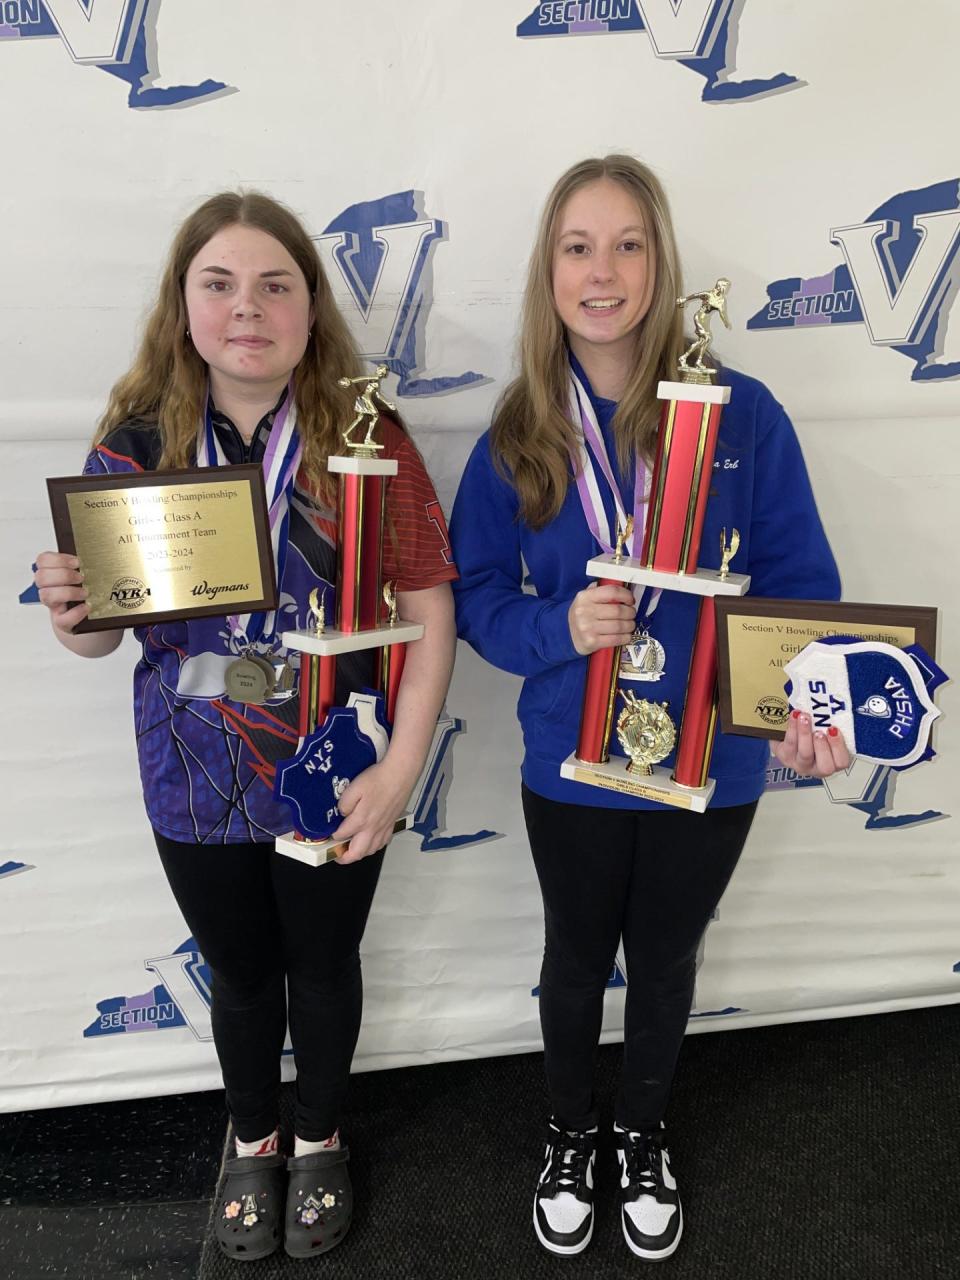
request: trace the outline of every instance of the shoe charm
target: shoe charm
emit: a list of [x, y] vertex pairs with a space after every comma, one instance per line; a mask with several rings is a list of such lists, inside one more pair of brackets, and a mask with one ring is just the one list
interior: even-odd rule
[[242, 1220], [245, 1227], [253, 1227], [259, 1220], [259, 1216], [256, 1195], [252, 1194], [243, 1195], [243, 1206], [244, 1215]]
[[299, 1216], [299, 1220], [301, 1224], [308, 1227], [316, 1223], [320, 1216], [320, 1212], [325, 1204], [319, 1200], [311, 1192], [303, 1202]]

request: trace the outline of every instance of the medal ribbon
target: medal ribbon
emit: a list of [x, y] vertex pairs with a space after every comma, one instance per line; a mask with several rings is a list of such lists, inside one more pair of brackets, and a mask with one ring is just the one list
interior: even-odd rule
[[[269, 523], [278, 588], [282, 580], [287, 551], [289, 520], [289, 501], [303, 452], [297, 428], [293, 386], [291, 382], [285, 399], [274, 419], [262, 461], [269, 516]], [[227, 621], [233, 635], [249, 645], [260, 639], [269, 641], [275, 636], [276, 612], [259, 611], [255, 613], [228, 616]], [[198, 440], [197, 459], [200, 466], [229, 465], [214, 428], [208, 395], [207, 409]]]
[[[569, 394], [570, 416], [574, 426], [578, 426], [579, 470], [576, 480], [582, 508], [592, 534], [605, 553], [614, 554], [616, 538], [610, 539], [607, 519], [593, 463], [594, 456], [614, 499], [617, 520], [621, 528], [626, 528], [626, 517], [622, 497], [614, 475], [594, 408], [583, 385], [571, 368]], [[647, 500], [645, 493], [647, 470], [643, 461], [638, 455], [636, 462], [633, 501], [633, 532], [623, 543], [628, 555], [632, 557], [634, 546], [641, 547], [646, 516]], [[661, 589], [650, 592], [643, 618], [645, 625], [659, 604]], [[638, 607], [645, 588], [635, 584], [633, 591]]]

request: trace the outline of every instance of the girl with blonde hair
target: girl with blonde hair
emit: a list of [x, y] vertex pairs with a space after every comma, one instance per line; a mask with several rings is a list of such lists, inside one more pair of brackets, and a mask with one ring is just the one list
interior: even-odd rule
[[[137, 627], [142, 653], [134, 675], [134, 709], [144, 801], [166, 876], [211, 974], [212, 1025], [238, 1151], [228, 1162], [217, 1230], [222, 1250], [241, 1261], [264, 1257], [282, 1243], [291, 1256], [314, 1256], [340, 1243], [350, 1223], [352, 1196], [339, 1126], [361, 1014], [360, 943], [390, 835], [423, 766], [451, 673], [454, 641], [450, 580], [455, 576], [430, 479], [400, 420], [381, 414], [378, 431], [383, 457], [399, 459], [399, 473], [388, 485], [384, 568], [404, 617], [425, 624], [424, 638], [409, 646], [389, 748], [382, 760], [355, 778], [338, 800], [344, 821], [334, 835], [349, 845], [336, 866], [322, 871], [276, 853], [273, 839], [291, 827], [290, 814], [272, 795], [276, 766], [298, 748], [299, 706], [280, 633], [307, 626], [310, 592], [321, 590], [330, 606], [336, 582], [336, 512], [326, 461], [351, 417], [356, 392], [338, 386], [338, 379], [362, 374], [362, 361], [330, 291], [311, 237], [290, 210], [263, 194], [226, 192], [209, 199], [191, 214], [177, 232], [133, 366], [114, 386], [84, 471], [91, 475], [219, 464], [262, 463], [275, 528], [279, 606], [246, 631], [240, 617], [204, 618]], [[122, 631], [75, 632], [89, 608], [77, 558], [46, 551], [37, 557], [35, 580], [60, 644], [82, 657], [102, 657], [118, 647]], [[288, 1022], [297, 1068], [293, 1155], [285, 1162], [278, 1149], [280, 1060]], [[264, 704], [238, 701], [227, 693], [227, 671], [244, 654], [264, 659], [278, 677]], [[375, 682], [373, 650], [339, 659], [335, 702]]]
[[[598, 1112], [593, 1077], [606, 986], [622, 938], [627, 974], [623, 1061], [614, 1130], [620, 1168], [621, 1225], [628, 1248], [643, 1259], [664, 1259], [677, 1248], [684, 1222], [662, 1121], [692, 1001], [698, 944], [740, 856], [765, 779], [767, 741], [718, 734], [709, 770], [717, 786], [707, 813], [698, 814], [564, 779], [559, 768], [576, 746], [588, 655], [601, 648], [644, 643], [656, 662], [620, 663], [621, 688], [653, 677], [656, 697], [679, 723], [696, 616], [694, 596], [646, 592], [638, 602], [626, 587], [589, 584], [585, 563], [617, 540], [618, 512], [633, 515], [639, 549], [658, 423], [657, 382], [674, 379], [684, 340], [677, 302], [684, 292], [667, 197], [653, 172], [630, 156], [612, 155], [575, 164], [558, 180], [547, 200], [532, 256], [523, 307], [519, 375], [503, 395], [490, 430], [478, 441], [465, 469], [450, 526], [460, 577], [454, 588], [459, 633], [493, 664], [525, 678], [517, 710], [524, 735], [521, 801], [544, 904], [546, 937], [539, 998], [551, 1116], [532, 1214], [537, 1238], [551, 1253], [578, 1254], [591, 1240]], [[719, 380], [732, 388], [701, 543], [701, 564], [718, 568], [721, 527], [740, 529], [738, 565], [758, 595], [837, 598], [839, 582], [792, 427], [780, 405], [759, 382], [724, 367]], [[849, 763], [841, 738], [813, 734], [806, 717], [792, 721], [777, 755], [803, 775], [822, 777]]]

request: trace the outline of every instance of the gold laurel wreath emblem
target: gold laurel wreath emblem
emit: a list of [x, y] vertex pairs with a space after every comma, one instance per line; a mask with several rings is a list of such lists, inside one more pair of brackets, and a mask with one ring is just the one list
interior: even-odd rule
[[651, 766], [666, 757], [673, 748], [676, 738], [675, 726], [666, 709], [667, 703], [656, 703], [637, 698], [632, 692], [620, 690], [625, 705], [618, 718], [616, 731], [618, 740], [631, 762], [627, 767], [628, 772], [649, 775], [652, 771]]

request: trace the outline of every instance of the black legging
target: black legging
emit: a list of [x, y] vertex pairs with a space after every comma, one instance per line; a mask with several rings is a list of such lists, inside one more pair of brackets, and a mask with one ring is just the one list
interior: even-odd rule
[[544, 902], [546, 939], [540, 986], [540, 1012], [548, 1087], [555, 1115], [567, 1129], [589, 1128], [598, 1122], [593, 1083], [605, 991], [622, 935], [627, 971], [623, 1064], [615, 1118], [625, 1129], [654, 1128], [663, 1117], [693, 998], [698, 944], [734, 870], [751, 825], [757, 803], [693, 813], [681, 810], [629, 811], [562, 803], [542, 798], [523, 787], [524, 815]]
[[360, 1024], [362, 993], [359, 947], [382, 865], [383, 850], [354, 864], [311, 867], [275, 852], [272, 843], [205, 845], [177, 843], [155, 833], [159, 853], [174, 896], [211, 972], [213, 1034], [237, 1138], [246, 1142], [267, 1136], [277, 1126], [281, 1055], [288, 1017], [297, 1070], [295, 1129], [300, 1138], [316, 1142], [331, 1135], [338, 1126]]

